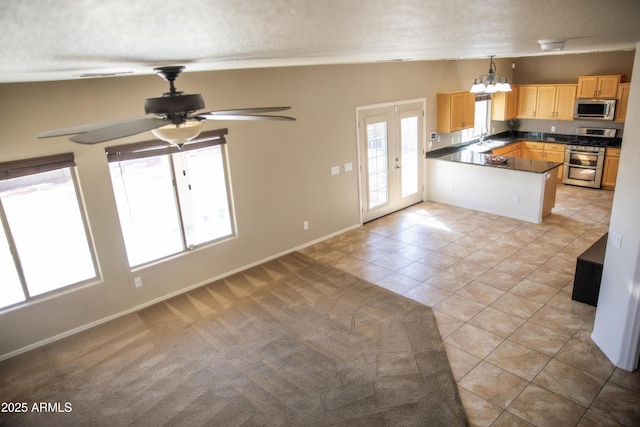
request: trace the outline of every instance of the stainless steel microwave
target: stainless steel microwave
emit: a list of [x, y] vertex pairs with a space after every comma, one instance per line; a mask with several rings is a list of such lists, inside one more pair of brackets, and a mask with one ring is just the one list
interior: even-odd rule
[[574, 119], [595, 120], [614, 120], [616, 101], [615, 99], [577, 99], [575, 102], [574, 115]]

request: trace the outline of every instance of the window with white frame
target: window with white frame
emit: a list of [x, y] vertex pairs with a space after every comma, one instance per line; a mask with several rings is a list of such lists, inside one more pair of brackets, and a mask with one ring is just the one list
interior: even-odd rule
[[475, 102], [474, 125], [475, 127], [463, 130], [461, 140], [464, 142], [480, 138], [481, 134], [487, 135], [488, 131], [490, 128], [491, 110], [490, 97], [477, 97]]
[[210, 243], [233, 235], [232, 211], [223, 136], [226, 130], [209, 132], [212, 136], [210, 140], [184, 145], [180, 148], [156, 141], [107, 148], [110, 171], [120, 222], [130, 266], [134, 267], [173, 255], [206, 243]]
[[0, 163], [0, 308], [16, 304], [61, 288], [95, 279], [96, 269], [93, 252], [89, 240], [84, 215], [77, 192], [74, 157], [72, 153], [67, 153], [39, 158]]

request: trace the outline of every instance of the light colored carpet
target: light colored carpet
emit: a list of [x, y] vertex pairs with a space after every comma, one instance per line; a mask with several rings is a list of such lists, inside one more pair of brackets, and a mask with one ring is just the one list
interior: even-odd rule
[[79, 334], [0, 363], [0, 402], [28, 402], [30, 411], [34, 402], [71, 403], [71, 413], [0, 413], [0, 425], [123, 425], [162, 426], [217, 425], [292, 425], [299, 426], [332, 425], [445, 426], [468, 425], [432, 309], [326, 265], [320, 264], [297, 252], [237, 274]]

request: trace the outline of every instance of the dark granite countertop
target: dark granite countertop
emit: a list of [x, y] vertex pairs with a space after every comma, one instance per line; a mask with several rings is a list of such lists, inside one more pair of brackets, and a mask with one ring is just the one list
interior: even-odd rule
[[[487, 138], [487, 141], [499, 144], [486, 148], [485, 152], [490, 151], [491, 149], [506, 145], [510, 143], [521, 141], [530, 141], [556, 143], [567, 144], [575, 143], [580, 137], [574, 135], [534, 132], [504, 132], [504, 133], [493, 135]], [[474, 140], [427, 152], [425, 158], [438, 158], [462, 151], [471, 151], [470, 147], [480, 141]], [[621, 147], [621, 138], [606, 138], [606, 147]]]
[[433, 158], [446, 161], [498, 168], [512, 170], [536, 173], [545, 173], [562, 165], [562, 162], [552, 162], [541, 160], [536, 160], [502, 156], [494, 156], [490, 154], [478, 152], [471, 150], [460, 150], [460, 151], [439, 156]]

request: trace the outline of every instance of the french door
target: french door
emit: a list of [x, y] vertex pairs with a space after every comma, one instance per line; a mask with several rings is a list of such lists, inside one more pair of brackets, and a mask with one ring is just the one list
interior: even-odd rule
[[425, 100], [414, 100], [396, 103], [357, 108], [359, 161], [362, 222], [370, 221], [421, 201], [424, 197], [423, 185], [424, 123]]

